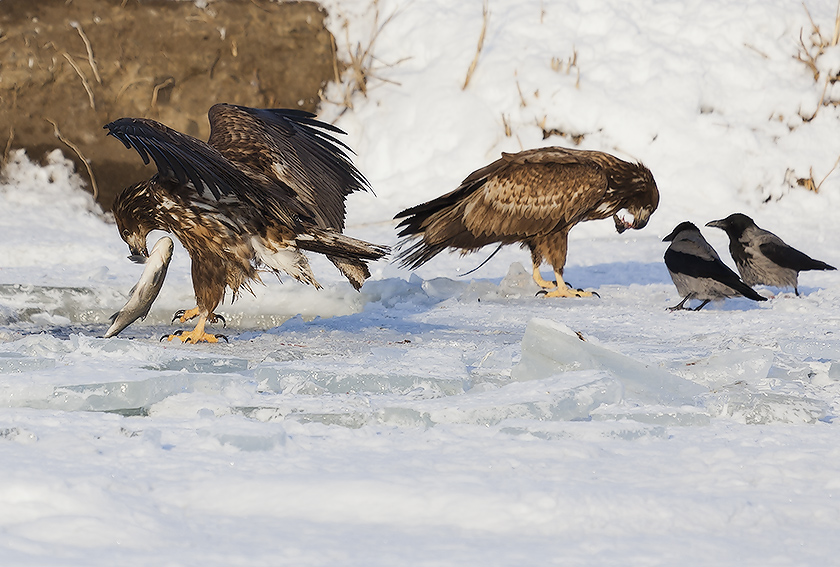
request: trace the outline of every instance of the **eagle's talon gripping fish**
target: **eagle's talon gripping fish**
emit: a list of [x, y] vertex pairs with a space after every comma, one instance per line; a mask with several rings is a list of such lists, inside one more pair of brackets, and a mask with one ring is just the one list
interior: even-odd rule
[[173, 247], [173, 242], [169, 237], [163, 236], [154, 246], [145, 264], [144, 270], [136, 285], [132, 288], [129, 299], [122, 309], [110, 317], [112, 324], [105, 334], [104, 338], [115, 336], [139, 318], [145, 318], [162, 287], [172, 255]]

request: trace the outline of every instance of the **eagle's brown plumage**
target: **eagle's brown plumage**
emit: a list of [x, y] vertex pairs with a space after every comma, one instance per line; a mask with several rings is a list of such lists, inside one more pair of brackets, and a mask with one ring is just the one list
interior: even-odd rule
[[127, 146], [136, 150], [146, 163], [153, 159], [159, 172], [148, 180], [125, 189], [115, 200], [113, 210], [118, 229], [135, 257], [147, 256], [146, 235], [154, 229], [173, 233], [189, 253], [197, 308], [186, 311], [180, 320], [200, 316], [194, 331], [178, 336], [185, 341], [215, 340], [215, 336], [204, 333], [204, 324], [215, 317], [213, 310], [222, 302], [226, 286], [235, 294], [258, 278], [259, 268], [286, 274], [320, 288], [301, 249], [326, 255], [358, 290], [370, 274], [365, 262], [383, 257], [388, 249], [343, 235], [346, 195], [369, 187], [342, 149], [347, 147], [329, 133], [343, 133], [335, 127], [315, 120], [312, 114], [295, 110], [250, 108], [218, 103], [209, 110], [211, 133], [207, 143], [177, 132], [153, 120], [122, 118], [104, 127]]
[[[455, 190], [436, 199], [400, 212], [395, 218], [401, 219], [399, 236], [413, 242], [398, 256], [404, 265], [413, 268], [420, 266], [445, 249], [459, 249], [463, 255], [495, 242], [501, 245], [519, 243], [531, 250], [534, 279], [543, 288], [557, 288], [547, 294], [551, 296], [588, 295], [568, 290], [561, 276], [566, 259], [568, 231], [579, 222], [613, 217], [619, 234], [628, 228], [642, 229], [659, 204], [659, 193], [652, 175], [644, 165], [625, 161], [604, 152], [548, 147], [511, 154], [503, 153], [501, 158], [469, 175]], [[552, 265], [557, 279], [556, 284], [543, 280], [538, 271], [544, 259]], [[632, 223], [624, 222], [617, 214], [626, 209], [633, 217]]]

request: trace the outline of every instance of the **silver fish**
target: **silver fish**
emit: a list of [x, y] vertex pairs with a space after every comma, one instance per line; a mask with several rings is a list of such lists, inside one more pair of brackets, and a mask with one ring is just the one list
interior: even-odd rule
[[137, 284], [132, 288], [129, 299], [122, 309], [110, 317], [112, 324], [105, 334], [105, 338], [115, 336], [139, 318], [145, 318], [162, 287], [173, 252], [173, 242], [169, 237], [163, 236], [154, 246], [148, 258], [145, 262], [145, 268]]

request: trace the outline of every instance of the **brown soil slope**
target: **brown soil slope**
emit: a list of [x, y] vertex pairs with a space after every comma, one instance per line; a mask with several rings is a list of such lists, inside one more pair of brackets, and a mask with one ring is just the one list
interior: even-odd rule
[[[87, 178], [87, 170], [71, 145], [89, 161], [98, 190], [100, 203], [109, 208], [117, 191], [154, 173], [153, 165], [145, 169], [138, 155], [106, 135], [102, 125], [122, 116], [153, 118], [190, 135], [206, 139], [209, 133], [206, 112], [214, 102], [227, 102], [257, 107], [285, 107], [315, 110], [322, 86], [335, 75], [332, 39], [324, 27], [325, 14], [316, 3], [277, 3], [266, 0], [240, 0], [218, 1], [201, 10], [192, 2], [117, 0], [0, 0], [0, 159], [7, 148], [25, 148], [32, 159], [40, 159], [46, 151], [57, 147], [76, 162], [77, 170]], [[56, 127], [63, 139], [56, 138]]]

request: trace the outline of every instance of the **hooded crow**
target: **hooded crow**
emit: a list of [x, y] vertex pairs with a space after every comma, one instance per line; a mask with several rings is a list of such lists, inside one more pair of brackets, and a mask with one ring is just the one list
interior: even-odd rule
[[691, 299], [699, 299], [703, 302], [693, 310], [698, 311], [713, 300], [742, 295], [757, 302], [767, 300], [739, 279], [737, 274], [723, 263], [716, 252], [702, 235], [696, 225], [687, 221], [681, 223], [667, 236], [662, 240], [672, 242], [664, 254], [665, 263], [678, 292], [684, 299], [678, 304], [668, 310], [688, 309], [683, 306]]
[[793, 288], [798, 297], [798, 272], [809, 270], [836, 270], [833, 266], [812, 258], [788, 245], [774, 234], [758, 227], [750, 217], [740, 213], [734, 213], [723, 219], [709, 222], [706, 226], [723, 229], [730, 239], [729, 250], [743, 280], [748, 285], [765, 285], [782, 288]]

